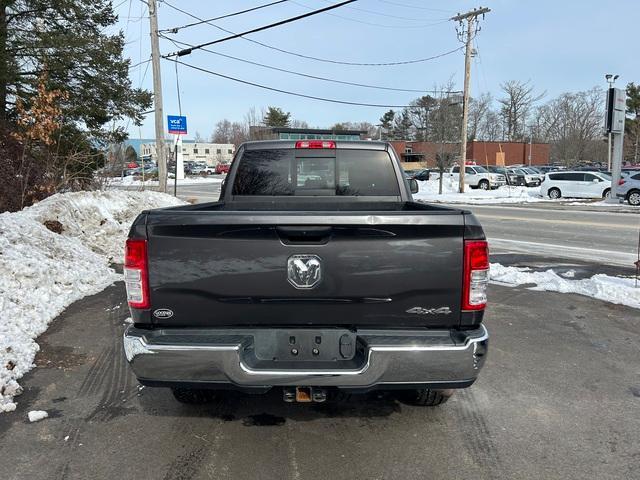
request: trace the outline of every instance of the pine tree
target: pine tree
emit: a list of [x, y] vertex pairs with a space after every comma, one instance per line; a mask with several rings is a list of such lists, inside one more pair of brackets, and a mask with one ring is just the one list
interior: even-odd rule
[[277, 107], [273, 107], [269, 106], [263, 118], [263, 122], [265, 126], [270, 127], [289, 127], [291, 114], [288, 112], [285, 113], [281, 108]]
[[16, 105], [19, 101], [26, 105], [37, 95], [38, 80], [46, 76], [46, 90], [65, 92], [69, 95], [59, 104], [66, 127], [84, 131], [95, 140], [116, 141], [124, 139], [127, 134], [121, 129], [114, 132], [105, 126], [124, 118], [130, 118], [138, 125], [142, 119], [142, 112], [150, 107], [151, 97], [148, 92], [132, 87], [128, 75], [130, 61], [123, 58], [124, 37], [122, 32], [107, 32], [117, 21], [111, 0], [0, 0], [0, 120], [5, 128], [15, 119]]

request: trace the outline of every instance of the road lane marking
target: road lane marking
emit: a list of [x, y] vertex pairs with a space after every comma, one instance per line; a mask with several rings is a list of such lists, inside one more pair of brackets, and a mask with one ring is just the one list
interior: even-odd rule
[[628, 230], [639, 230], [640, 225], [635, 225], [631, 223], [626, 224], [595, 222], [587, 222], [562, 219], [547, 219], [523, 217], [511, 217], [495, 215], [491, 215], [479, 213], [475, 213], [474, 215], [479, 218], [495, 219], [500, 220], [510, 220], [528, 222], [548, 223], [577, 225], [593, 227], [608, 228], [616, 228]]
[[472, 210], [476, 208], [479, 210], [483, 209], [500, 210], [513, 210], [523, 212], [536, 211], [554, 214], [573, 213], [579, 213], [589, 215], [608, 215], [625, 216], [637, 218], [640, 213], [640, 208], [637, 208], [637, 212], [629, 212], [628, 210], [634, 207], [626, 206], [627, 205], [620, 207], [627, 209], [624, 211], [614, 209], [608, 210], [607, 207], [595, 207], [598, 208], [602, 208], [602, 211], [579, 209], [545, 208], [530, 207], [525, 205], [519, 207], [515, 206], [478, 204], [455, 204], [458, 205], [462, 205], [466, 208]]
[[637, 254], [615, 251], [563, 245], [535, 242], [489, 237], [488, 239], [490, 250], [493, 247], [518, 253], [527, 253], [536, 256], [556, 256], [561, 258], [565, 258], [594, 261], [603, 264], [632, 267], [637, 258]]

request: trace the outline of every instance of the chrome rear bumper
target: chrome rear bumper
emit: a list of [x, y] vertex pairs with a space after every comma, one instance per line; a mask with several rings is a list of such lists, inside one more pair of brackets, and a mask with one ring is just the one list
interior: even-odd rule
[[367, 388], [383, 385], [414, 384], [447, 385], [447, 389], [456, 384], [469, 385], [474, 381], [485, 361], [489, 334], [483, 325], [474, 330], [458, 331], [442, 330], [414, 331], [357, 330], [357, 340], [362, 352], [362, 362], [349, 368], [315, 368], [312, 362], [303, 362], [289, 369], [255, 367], [248, 357], [253, 350], [252, 345], [258, 329], [163, 329], [147, 330], [129, 326], [124, 335], [124, 352], [135, 374], [142, 383], [155, 384], [230, 384], [240, 387], [294, 386], [298, 385], [333, 386], [348, 388]]

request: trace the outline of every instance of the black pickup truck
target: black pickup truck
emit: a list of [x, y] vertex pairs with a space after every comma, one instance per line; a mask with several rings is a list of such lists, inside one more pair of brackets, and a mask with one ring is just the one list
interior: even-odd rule
[[488, 250], [483, 230], [471, 212], [414, 202], [411, 193], [417, 189], [417, 181], [406, 179], [393, 148], [385, 142], [307, 141], [250, 141], [239, 148], [221, 192], [221, 201], [145, 211], [133, 223], [126, 246], [125, 279], [133, 321], [124, 334], [124, 352], [141, 385], [171, 388], [179, 401], [198, 402], [210, 399], [216, 391], [234, 388], [258, 393], [279, 387], [286, 402], [322, 402], [339, 390], [357, 391], [403, 389], [403, 395], [421, 406], [444, 403], [454, 389], [469, 387], [475, 380], [487, 354], [488, 332], [482, 324], [488, 280]]

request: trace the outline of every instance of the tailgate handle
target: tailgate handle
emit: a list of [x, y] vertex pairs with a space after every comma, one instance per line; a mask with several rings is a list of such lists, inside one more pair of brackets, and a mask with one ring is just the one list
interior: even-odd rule
[[328, 242], [333, 230], [331, 226], [277, 226], [276, 230], [282, 241], [289, 244], [297, 243], [306, 244], [315, 244]]

